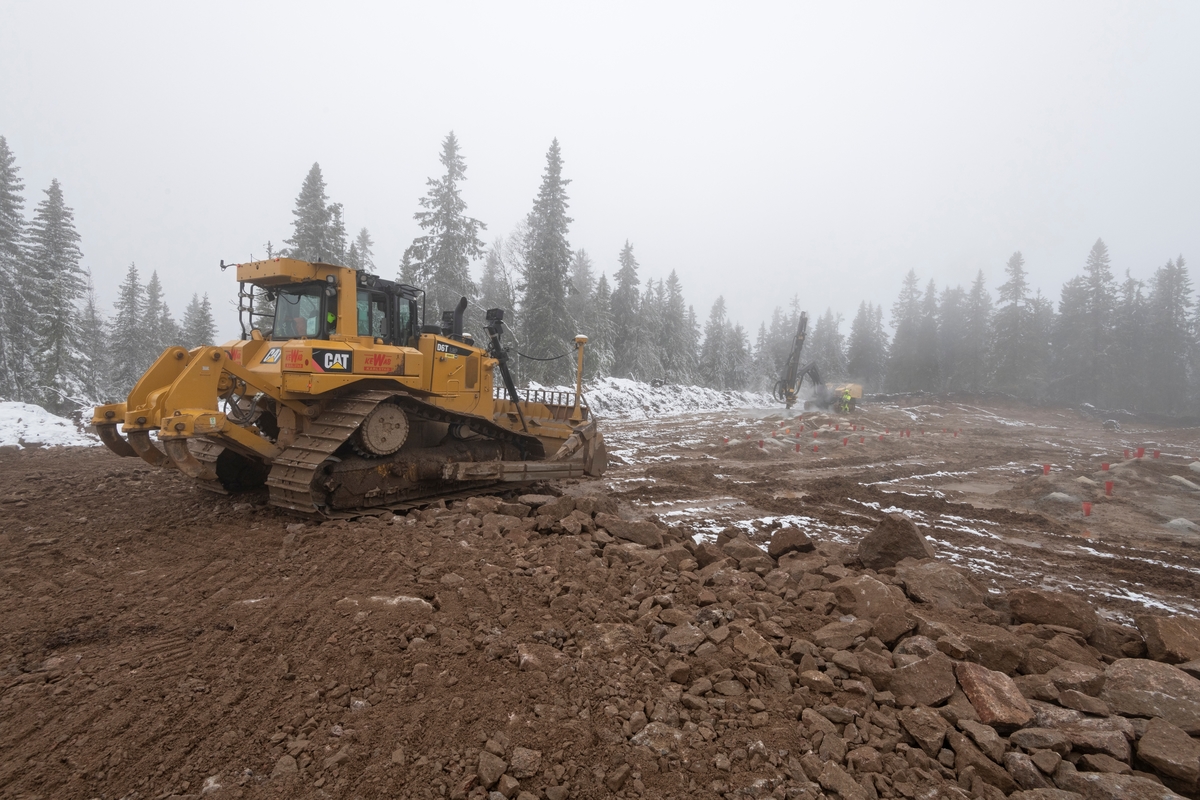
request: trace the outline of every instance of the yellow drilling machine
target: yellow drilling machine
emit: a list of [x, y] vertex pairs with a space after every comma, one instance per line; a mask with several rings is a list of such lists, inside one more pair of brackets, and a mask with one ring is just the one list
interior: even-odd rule
[[[346, 518], [374, 510], [411, 508], [439, 497], [462, 497], [529, 481], [602, 475], [608, 463], [604, 441], [581, 394], [584, 336], [576, 336], [576, 392], [517, 391], [508, 366], [508, 354], [502, 343], [503, 309], [486, 311], [486, 346], [478, 346], [463, 328], [467, 299], [442, 314], [441, 324], [424, 324], [424, 291], [337, 265], [278, 258], [236, 265], [242, 338], [219, 346], [169, 347], [138, 381], [125, 402], [96, 407], [92, 421], [102, 441], [118, 455], [139, 457], [156, 466], [177, 469], [218, 493], [268, 486], [271, 504], [304, 514]], [[506, 394], [498, 396], [494, 388], [497, 371]]]

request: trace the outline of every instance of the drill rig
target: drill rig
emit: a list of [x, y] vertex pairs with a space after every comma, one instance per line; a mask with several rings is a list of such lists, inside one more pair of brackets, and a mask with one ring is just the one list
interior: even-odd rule
[[[104, 443], [118, 455], [138, 457], [163, 468], [177, 469], [214, 491], [227, 492], [267, 485], [272, 505], [307, 515], [354, 516], [373, 509], [405, 509], [445, 496], [467, 496], [517, 482], [604, 474], [608, 451], [581, 394], [584, 336], [576, 337], [576, 392], [517, 391], [509, 371], [502, 309], [486, 312], [487, 345], [480, 347], [463, 328], [466, 297], [435, 325], [424, 325], [424, 291], [338, 265], [277, 258], [236, 265], [242, 338], [217, 346], [167, 348], [136, 384], [125, 402], [96, 407], [92, 421]], [[499, 372], [504, 396], [495, 390], [495, 373]]]
[[777, 401], [784, 402], [787, 410], [794, 406], [804, 378], [808, 377], [813, 388], [813, 397], [805, 403], [805, 407], [814, 406], [821, 408], [829, 408], [839, 403], [846, 392], [850, 394], [849, 408], [839, 409], [849, 412], [855, 409], [856, 403], [862, 396], [862, 386], [858, 384], [844, 384], [831, 388], [827, 387], [821, 379], [816, 360], [801, 366], [801, 357], [807, 333], [807, 312], [801, 312], [791, 351], [786, 362], [783, 376], [777, 383], [774, 389], [774, 396]]

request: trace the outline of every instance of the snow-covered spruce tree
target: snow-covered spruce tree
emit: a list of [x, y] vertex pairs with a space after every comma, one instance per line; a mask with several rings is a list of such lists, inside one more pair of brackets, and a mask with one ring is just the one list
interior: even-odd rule
[[211, 304], [206, 292], [202, 299], [195, 292], [184, 313], [181, 329], [182, 344], [189, 349], [200, 346], [215, 344], [216, 328], [212, 313]]
[[331, 257], [331, 245], [330, 241], [332, 214], [326, 193], [326, 187], [319, 164], [314, 162], [305, 178], [293, 210], [293, 235], [284, 241], [286, 247], [280, 252], [284, 256], [312, 262], [329, 262]]
[[460, 185], [465, 179], [466, 166], [453, 131], [443, 139], [440, 160], [446, 172], [439, 178], [428, 178], [428, 193], [418, 201], [422, 209], [413, 216], [424, 233], [415, 239], [404, 254], [411, 259], [420, 287], [426, 290], [429, 313], [440, 318], [440, 311], [452, 309], [463, 295], [473, 302], [477, 298], [478, 288], [471, 277], [470, 263], [484, 255], [484, 244], [478, 234], [487, 228], [485, 223], [465, 215], [467, 206], [461, 195]]
[[965, 290], [960, 286], [944, 288], [938, 301], [937, 316], [937, 348], [941, 379], [938, 386], [932, 387], [938, 390], [957, 391], [964, 389], [965, 376], [962, 371], [966, 360], [965, 348], [968, 324], [967, 296]]
[[479, 302], [485, 309], [500, 308], [506, 312], [506, 319], [512, 320], [518, 300], [518, 291], [519, 275], [514, 273], [513, 262], [508, 256], [508, 244], [503, 237], [497, 237], [485, 255], [480, 284], [480, 297]]
[[1084, 269], [1084, 278], [1086, 289], [1086, 316], [1084, 345], [1086, 349], [1083, 355], [1088, 370], [1080, 376], [1083, 383], [1083, 397], [1088, 402], [1103, 405], [1110, 401], [1110, 389], [1116, 377], [1112, 370], [1112, 354], [1115, 304], [1117, 291], [1107, 248], [1102, 239], [1098, 239], [1090, 250]]
[[[770, 322], [767, 326], [765, 338], [762, 347], [756, 347], [756, 357], [766, 390], [772, 390], [782, 377], [794, 340], [799, 319], [798, 306], [798, 298], [793, 298], [792, 305], [793, 309], [792, 313], [785, 313], [781, 307], [777, 306], [773, 310]], [[801, 360], [806, 362], [811, 360], [811, 354], [807, 351], [801, 354]]]
[[1194, 304], [1192, 285], [1183, 256], [1179, 257], [1156, 270], [1152, 278], [1149, 299], [1149, 350], [1146, 366], [1147, 386], [1152, 387], [1152, 393], [1157, 399], [1151, 410], [1174, 414], [1183, 413], [1188, 407], [1188, 398], [1192, 388], [1189, 384], [1189, 356], [1196, 344], [1195, 332], [1189, 328]]
[[74, 226], [73, 211], [65, 203], [61, 187], [56, 178], [45, 191], [45, 197], [37, 206], [27, 234], [27, 253], [32, 287], [37, 294], [29, 296], [35, 316], [34, 329], [37, 352], [34, 358], [38, 401], [46, 408], [57, 413], [73, 410], [79, 403], [78, 386], [72, 379], [73, 363], [79, 356], [78, 321], [76, 303], [85, 293], [84, 272], [80, 265], [82, 254], [79, 248], [80, 237]]
[[373, 252], [374, 242], [366, 227], [362, 227], [351, 246], [356, 254], [356, 264], [352, 266], [356, 269], [367, 272], [374, 272], [375, 264], [373, 260]]
[[1087, 374], [1090, 364], [1089, 290], [1086, 279], [1082, 276], [1076, 276], [1065, 283], [1062, 289], [1052, 339], [1050, 372], [1053, 376], [1047, 385], [1048, 392], [1057, 400], [1073, 403], [1090, 401], [1094, 396], [1093, 392], [1094, 384]]
[[640, 346], [636, 349], [633, 373], [637, 379], [648, 382], [663, 379], [660, 344], [663, 311], [665, 304], [665, 292], [661, 282], [648, 278], [639, 310], [635, 317], [639, 330], [637, 337]]
[[31, 399], [30, 388], [32, 372], [31, 365], [33, 349], [32, 310], [25, 298], [30, 288], [26, 283], [28, 278], [24, 265], [24, 185], [19, 177], [15, 159], [4, 137], [0, 135], [0, 399], [27, 401]]
[[568, 310], [576, 332], [590, 336], [593, 325], [592, 295], [594, 291], [595, 278], [593, 276], [594, 269], [591, 260], [585, 249], [579, 249], [573, 253], [569, 270], [568, 297]]
[[921, 295], [918, 279], [914, 270], [910, 270], [904, 279], [899, 297], [892, 307], [891, 324], [895, 329], [889, 354], [886, 383], [888, 391], [907, 392], [921, 388], [917, 372], [920, 358], [919, 330], [921, 321]]
[[862, 383], [866, 392], [878, 392], [882, 390], [887, 360], [887, 341], [882, 320], [882, 308], [863, 301], [860, 305], [852, 324], [847, 344], [847, 372], [852, 379]]
[[752, 360], [749, 337], [744, 327], [740, 323], [733, 326], [731, 330], [727, 332], [729, 346], [727, 350], [726, 370], [723, 388], [734, 390], [745, 391], [752, 388], [750, 371]]
[[991, 348], [993, 324], [993, 307], [990, 293], [986, 287], [986, 280], [983, 271], [979, 270], [966, 299], [967, 323], [963, 350], [965, 361], [961, 366], [963, 388], [973, 392], [982, 391], [990, 385], [990, 376]]
[[614, 332], [611, 309], [611, 296], [607, 276], [602, 273], [595, 286], [590, 304], [593, 327], [585, 354], [585, 374], [590, 379], [611, 375], [613, 363], [613, 348]]
[[638, 316], [641, 307], [640, 282], [637, 272], [639, 264], [634, 256], [632, 244], [627, 239], [618, 259], [620, 267], [615, 276], [615, 284], [612, 295], [612, 312], [614, 331], [613, 351], [614, 355], [613, 374], [622, 377], [631, 377], [636, 370], [638, 350], [642, 345], [639, 339], [641, 331]]
[[1051, 345], [1056, 319], [1053, 302], [1038, 290], [1029, 301], [1029, 325], [1032, 331], [1028, 338], [1029, 358], [1028, 366], [1032, 389], [1027, 396], [1036, 399], [1041, 399], [1048, 396], [1048, 379], [1052, 354]]
[[80, 358], [74, 363], [74, 377], [78, 385], [81, 398], [90, 405], [115, 401], [109, 382], [111, 372], [105, 320], [97, 304], [91, 274], [88, 270], [83, 305], [79, 314], [78, 326]]
[[694, 383], [698, 382], [700, 378], [700, 353], [702, 329], [693, 305], [689, 305], [687, 312], [687, 328], [690, 359], [693, 365], [692, 372], [689, 382]]
[[937, 291], [935, 283], [932, 279], [928, 283], [921, 305], [920, 319], [918, 327], [916, 380], [917, 388], [928, 391], [936, 391], [940, 387], [941, 371], [938, 356], [938, 322]]
[[[1148, 360], [1152, 346], [1149, 340], [1150, 326], [1148, 302], [1144, 292], [1145, 284], [1134, 278], [1126, 269], [1125, 280], [1120, 284], [1113, 312], [1113, 339], [1110, 351], [1111, 370], [1116, 379], [1113, 386], [1106, 388], [1107, 403], [1112, 406], [1162, 412], [1164, 404], [1159, 387], [1148, 382]], [[1147, 386], [1155, 386], [1154, 391], [1146, 392]]]
[[131, 263], [124, 280], [120, 285], [109, 332], [111, 374], [110, 381], [116, 396], [121, 397], [127, 395], [148, 365], [144, 360], [146, 354], [150, 349], [144, 321], [145, 311], [145, 302], [139, 274], [135, 264]]
[[835, 314], [830, 307], [818, 318], [813, 328], [806, 346], [807, 355], [802, 355], [802, 360], [815, 360], [823, 379], [827, 381], [840, 380], [847, 376], [847, 363], [844, 342], [845, 338], [840, 331], [842, 320], [841, 314]]
[[[571, 252], [568, 238], [568, 227], [573, 220], [567, 216], [568, 202], [566, 187], [570, 181], [562, 177], [563, 162], [558, 141], [554, 139], [547, 154], [547, 164], [533, 208], [527, 216], [528, 230], [524, 249], [526, 262], [520, 326], [522, 351], [531, 356], [542, 358], [553, 357], [573, 349], [573, 333], [567, 305], [567, 283]], [[534, 361], [523, 358], [522, 369], [526, 379], [551, 384], [562, 382], [569, 377], [570, 369], [560, 361]]]
[[328, 251], [324, 257], [325, 262], [341, 265], [345, 265], [348, 252], [346, 230], [343, 215], [343, 205], [339, 203], [332, 203], [329, 207], [329, 224], [326, 239]]
[[1004, 269], [1008, 279], [997, 288], [999, 306], [995, 313], [992, 353], [992, 365], [993, 385], [999, 391], [1026, 397], [1034, 396], [1034, 387], [1031, 383], [1030, 359], [1032, 355], [1030, 338], [1033, 334], [1028, 281], [1024, 258], [1018, 250], [1011, 256]]
[[662, 355], [663, 379], [668, 383], [686, 385], [694, 382], [696, 363], [696, 354], [692, 346], [693, 338], [689, 329], [688, 310], [684, 300], [681, 282], [675, 270], [672, 270], [665, 284], [665, 301], [659, 345]]
[[420, 288], [419, 284], [421, 279], [417, 272], [416, 266], [412, 260], [411, 256], [408, 252], [404, 252], [398, 269], [397, 280], [401, 283]]
[[151, 277], [146, 287], [144, 297], [143, 324], [145, 332], [145, 347], [142, 357], [145, 366], [152, 364], [161, 354], [163, 350], [178, 343], [179, 339], [179, 330], [164, 299], [163, 289], [156, 271], [152, 271]]
[[[755, 341], [753, 362], [751, 367], [755, 389], [760, 390], [773, 386], [775, 381], [775, 371], [771, 362], [771, 352], [768, 327], [764, 320], [760, 325]], [[777, 306], [775, 313], [780, 312]]]
[[724, 388], [726, 369], [730, 360], [728, 353], [730, 346], [730, 333], [723, 296], [719, 296], [712, 306], [704, 331], [704, 339], [700, 351], [700, 358], [698, 366], [698, 374], [703, 385], [710, 388], [719, 389]]

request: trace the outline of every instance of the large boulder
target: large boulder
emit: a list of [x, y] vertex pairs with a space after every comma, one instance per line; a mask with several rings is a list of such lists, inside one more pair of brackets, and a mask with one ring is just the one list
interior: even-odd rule
[[1190, 735], [1200, 734], [1200, 681], [1174, 666], [1146, 659], [1119, 659], [1107, 667], [1105, 684], [1100, 696], [1116, 714], [1132, 717], [1161, 718], [1182, 729]]
[[989, 624], [960, 621], [949, 623], [917, 613], [919, 620], [918, 632], [936, 641], [948, 636], [956, 639], [970, 650], [965, 660], [977, 662], [990, 669], [1008, 674], [1013, 673], [1021, 663], [1026, 649], [1020, 638], [1004, 628]]
[[843, 613], [874, 620], [885, 613], [903, 613], [907, 603], [903, 594], [897, 587], [885, 584], [867, 575], [860, 575], [844, 578], [828, 586], [827, 590], [834, 594], [839, 610]]
[[569, 515], [576, 507], [576, 503], [575, 498], [568, 496], [553, 498], [537, 507], [536, 516], [547, 516], [554, 520], [559, 520]]
[[1016, 790], [1018, 785], [1011, 775], [987, 756], [965, 735], [950, 729], [947, 733], [948, 742], [955, 755], [955, 769], [960, 774], [969, 767], [973, 767], [979, 776], [987, 783], [999, 789], [1006, 795]]
[[1194, 617], [1180, 616], [1167, 617], [1146, 615], [1135, 617], [1136, 625], [1144, 636], [1148, 655], [1152, 659], [1169, 663], [1182, 663], [1200, 658], [1200, 620]]
[[768, 554], [771, 558], [778, 559], [789, 553], [796, 552], [810, 552], [814, 550], [814, 545], [802, 530], [795, 528], [784, 528], [775, 532], [772, 536], [768, 548]]
[[936, 758], [942, 748], [946, 733], [951, 728], [940, 713], [927, 707], [919, 706], [901, 710], [897, 716], [901, 725], [926, 753], [932, 758]]
[[1138, 757], [1158, 772], [1178, 782], [1185, 791], [1194, 792], [1200, 779], [1200, 745], [1181, 729], [1162, 719], [1156, 718], [1150, 721], [1137, 746]]
[[614, 515], [605, 513], [598, 513], [595, 518], [597, 526], [606, 529], [609, 534], [618, 539], [632, 542], [649, 547], [659, 547], [662, 543], [661, 531], [652, 522], [644, 521], [628, 521]]
[[897, 706], [936, 706], [947, 700], [954, 693], [957, 683], [954, 672], [954, 662], [944, 654], [939, 652], [897, 669], [892, 674], [889, 687], [894, 696]]
[[982, 723], [1000, 728], [1018, 728], [1027, 724], [1033, 719], [1034, 713], [1011, 678], [1004, 674], [970, 662], [960, 662], [955, 669], [959, 684], [970, 701]]
[[1092, 635], [1099, 623], [1099, 617], [1090, 603], [1072, 595], [1038, 589], [1018, 589], [1009, 593], [1008, 598], [1013, 615], [1018, 621], [1039, 624], [1063, 626], [1080, 631], [1085, 638]]
[[765, 555], [764, 551], [752, 542], [743, 533], [723, 544], [721, 548], [725, 555], [736, 559], [740, 562], [748, 559], [761, 557]]
[[1140, 776], [1101, 772], [1077, 772], [1069, 761], [1063, 761], [1055, 772], [1054, 779], [1058, 787], [1081, 796], [1088, 800], [1173, 800], [1182, 798], [1156, 781]]
[[1095, 648], [1099, 652], [1114, 659], [1123, 658], [1135, 658], [1144, 656], [1146, 651], [1143, 637], [1137, 629], [1102, 619], [1095, 631], [1088, 639], [1088, 644]]
[[876, 570], [893, 567], [906, 558], [924, 559], [936, 557], [935, 551], [927, 539], [910, 519], [898, 514], [891, 514], [884, 517], [871, 532], [862, 539], [857, 550], [857, 557], [864, 567]]
[[969, 576], [964, 570], [945, 563], [932, 561], [916, 564], [905, 564], [896, 567], [896, 576], [903, 582], [905, 591], [910, 598], [917, 602], [948, 609], [958, 609], [983, 605], [986, 597], [985, 593]]
[[853, 620], [837, 620], [827, 624], [808, 635], [812, 642], [822, 648], [827, 647], [837, 650], [848, 650], [855, 644], [856, 639], [870, 635], [872, 628], [872, 623], [865, 619], [855, 619]]

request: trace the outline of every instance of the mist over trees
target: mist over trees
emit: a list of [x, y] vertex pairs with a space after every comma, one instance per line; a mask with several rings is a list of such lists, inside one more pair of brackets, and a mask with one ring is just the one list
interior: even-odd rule
[[62, 415], [124, 396], [165, 346], [211, 343], [216, 331], [208, 298], [194, 300], [182, 328], [175, 322], [163, 298], [162, 286], [155, 271], [144, 286], [135, 266], [131, 264], [111, 316], [106, 316], [97, 304], [91, 275], [84, 265], [81, 239], [63, 186], [53, 179], [26, 220], [24, 187], [15, 158], [4, 137], [0, 136], [0, 399], [33, 403]]
[[[519, 383], [566, 384], [573, 382], [573, 337], [587, 335], [585, 375], [728, 389], [771, 391], [783, 371], [802, 310], [810, 315], [804, 362], [815, 360], [826, 382], [859, 381], [868, 393], [997, 392], [1037, 402], [1093, 405], [1175, 415], [1200, 414], [1200, 306], [1182, 254], [1148, 273], [1115, 264], [1102, 239], [1081, 255], [1079, 270], [1052, 299], [1034, 288], [1021, 251], [998, 261], [992, 285], [982, 270], [966, 285], [940, 286], [910, 270], [900, 278], [890, 309], [863, 300], [849, 322], [831, 306], [803, 308], [798, 296], [775, 308], [754, 329], [730, 318], [724, 296], [697, 313], [678, 271], [640, 262], [634, 242], [602, 253], [571, 246], [567, 166], [558, 140], [551, 141], [537, 194], [526, 216], [509, 232], [484, 243], [485, 222], [469, 217], [463, 193], [467, 163], [453, 131], [441, 142], [441, 174], [430, 178], [413, 216], [421, 232], [405, 250], [398, 266], [399, 279], [427, 291], [429, 324], [465, 296], [469, 300], [468, 326], [481, 341], [484, 308], [504, 308]], [[165, 347], [213, 344], [218, 333], [209, 296], [195, 292], [178, 320], [168, 308], [158, 273], [129, 264], [110, 313], [99, 307], [65, 188], [53, 179], [29, 212], [16, 157], [0, 136], [0, 399], [31, 402], [62, 414], [122, 398]], [[304, 177], [292, 210], [291, 234], [277, 251], [268, 241], [267, 258], [280, 255], [377, 271], [373, 237], [365, 227], [349, 238], [342, 204], [329, 199], [320, 166], [315, 162]]]

